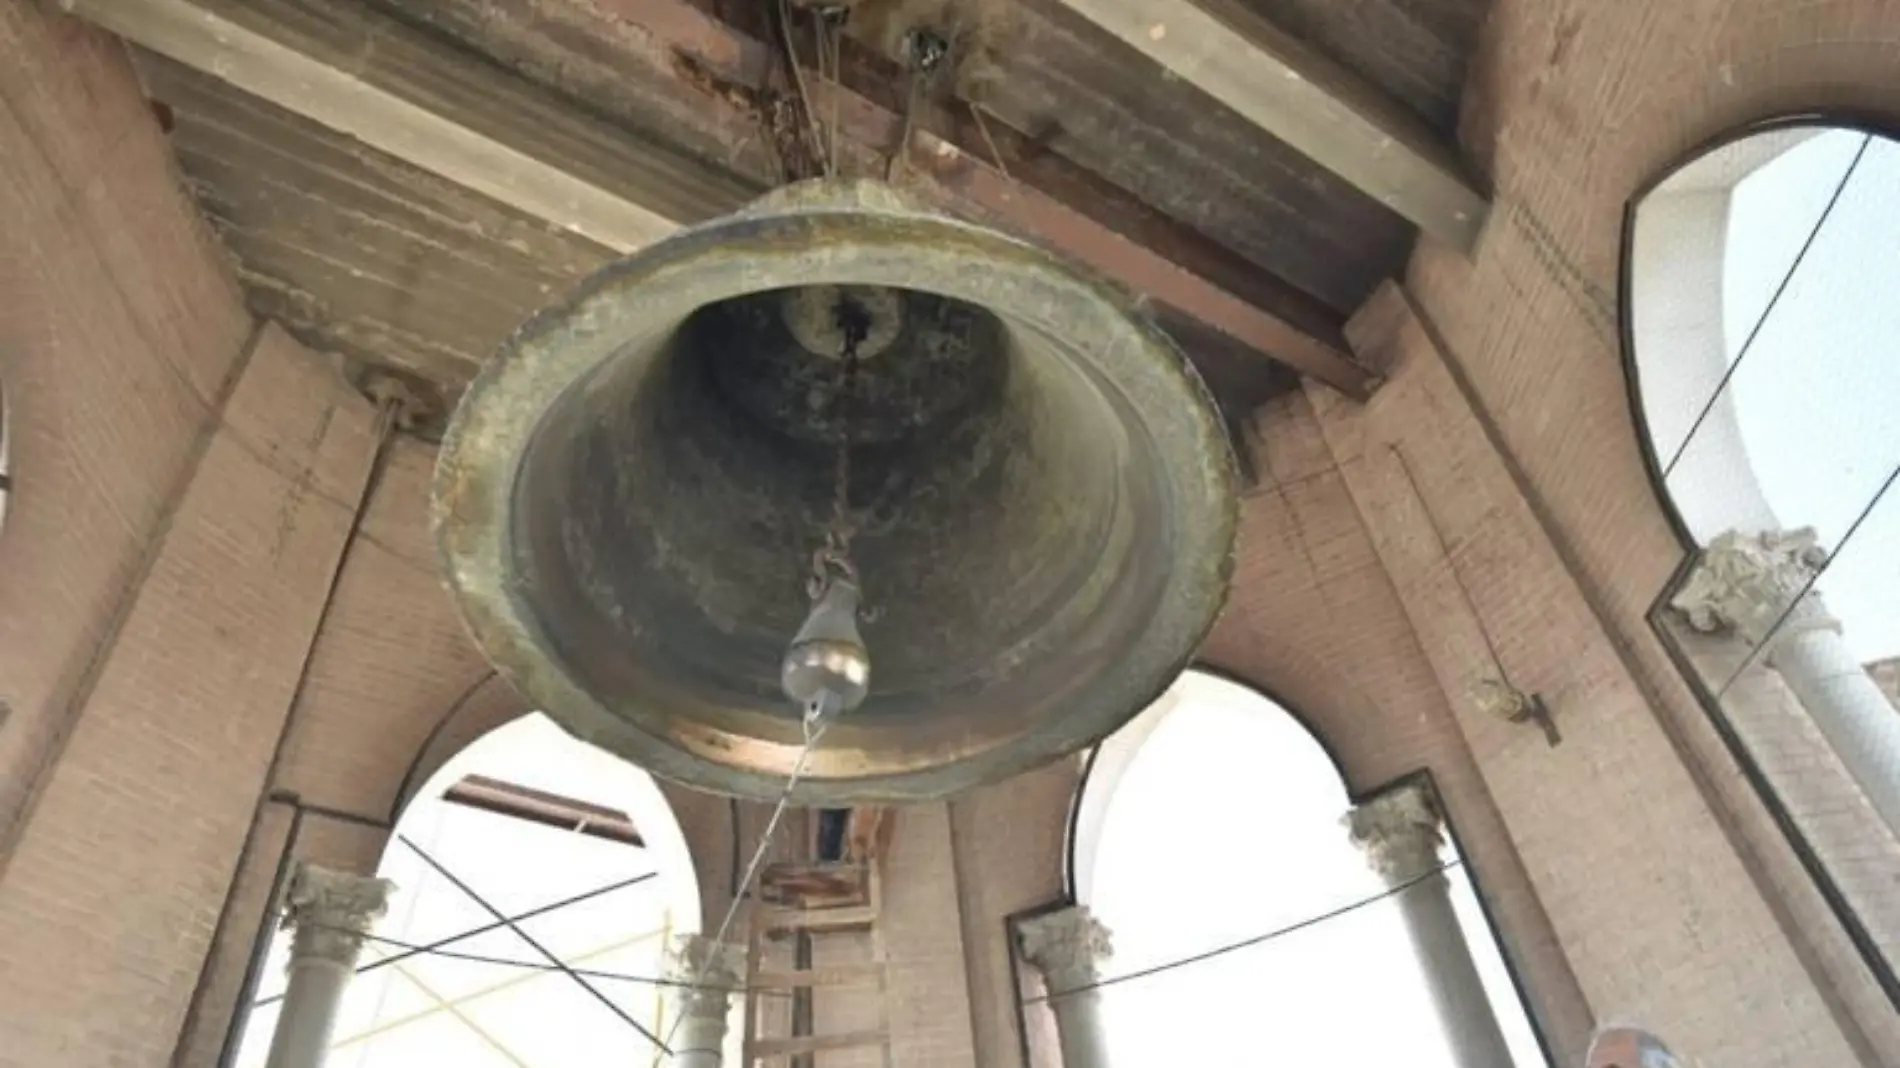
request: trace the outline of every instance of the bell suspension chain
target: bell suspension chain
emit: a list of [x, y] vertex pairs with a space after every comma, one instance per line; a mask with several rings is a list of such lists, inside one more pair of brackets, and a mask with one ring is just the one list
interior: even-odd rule
[[869, 316], [853, 301], [841, 294], [837, 308], [838, 324], [842, 338], [840, 375], [832, 400], [833, 418], [838, 440], [834, 461], [830, 519], [821, 546], [814, 555], [811, 581], [807, 591], [814, 602], [821, 599], [835, 577], [842, 577], [855, 583], [859, 580], [857, 570], [850, 558], [850, 543], [854, 530], [849, 517], [849, 498], [855, 393], [860, 361], [857, 350], [869, 333]]

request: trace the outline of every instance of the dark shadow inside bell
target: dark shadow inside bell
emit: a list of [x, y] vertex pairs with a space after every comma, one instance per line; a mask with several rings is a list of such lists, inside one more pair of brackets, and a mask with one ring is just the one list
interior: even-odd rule
[[861, 715], [896, 716], [938, 708], [947, 697], [978, 694], [1033, 668], [1041, 651], [1071, 643], [1136, 590], [1116, 587], [1132, 556], [1156, 547], [1131, 545], [1133, 502], [1156, 496], [1152, 473], [1131, 460], [1122, 398], [1111, 396], [1059, 339], [946, 296], [883, 289], [874, 351], [860, 358], [855, 380], [842, 396], [843, 363], [799, 316], [800, 291], [759, 292], [699, 308], [656, 336], [631, 339], [549, 408], [534, 435], [517, 481], [513, 548], [546, 639], [589, 691], [743, 730], [760, 712], [791, 722], [794, 712], [778, 693], [778, 661], [809, 607], [805, 582], [832, 513], [836, 442], [850, 436], [849, 514], [865, 598], [864, 634], [873, 659], [872, 696]]

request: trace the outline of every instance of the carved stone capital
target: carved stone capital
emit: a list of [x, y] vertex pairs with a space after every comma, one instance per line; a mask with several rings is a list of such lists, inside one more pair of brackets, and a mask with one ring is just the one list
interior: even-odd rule
[[1112, 957], [1111, 933], [1086, 906], [1079, 905], [1024, 921], [1019, 927], [1020, 947], [1025, 959], [1042, 971], [1052, 994], [1059, 994], [1089, 986], [1099, 980], [1098, 965]]
[[389, 894], [396, 888], [389, 880], [336, 871], [305, 863], [296, 868], [287, 891], [282, 927], [293, 932], [291, 965], [308, 960], [323, 960], [349, 967], [354, 966], [366, 933], [386, 911]]
[[1424, 785], [1413, 783], [1390, 791], [1349, 811], [1342, 820], [1354, 844], [1365, 852], [1370, 866], [1391, 886], [1422, 877], [1439, 865], [1438, 850], [1443, 841], [1441, 818], [1433, 799]]
[[[1669, 602], [1669, 607], [1695, 631], [1712, 634], [1732, 631], [1751, 643], [1760, 643], [1797, 597], [1801, 597], [1828, 557], [1812, 527], [1795, 530], [1745, 534], [1733, 531], [1720, 535], [1703, 549], [1690, 576]], [[1789, 614], [1789, 621], [1804, 628], [1831, 625], [1817, 598], [1808, 594], [1802, 611]]]
[[743, 956], [739, 947], [728, 943], [719, 943], [699, 933], [674, 936], [669, 952], [669, 977], [681, 984], [682, 1011], [685, 1015], [723, 1020], [728, 1010], [731, 993], [740, 986], [744, 969]]

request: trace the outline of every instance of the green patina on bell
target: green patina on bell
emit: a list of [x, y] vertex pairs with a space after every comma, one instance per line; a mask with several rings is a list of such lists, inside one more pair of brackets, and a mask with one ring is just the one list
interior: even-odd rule
[[[601, 270], [564, 303], [540, 313], [503, 346], [463, 398], [441, 452], [434, 491], [439, 552], [475, 639], [500, 670], [557, 722], [663, 776], [717, 792], [776, 799], [802, 748], [800, 712], [782, 690], [782, 659], [808, 615], [807, 565], [833, 517], [835, 455], [849, 441], [848, 513], [872, 670], [865, 702], [831, 722], [792, 798], [807, 805], [935, 798], [1025, 770], [1096, 741], [1148, 705], [1187, 664], [1225, 599], [1235, 527], [1233, 459], [1218, 417], [1193, 369], [1127, 297], [1023, 241], [933, 213], [877, 182], [817, 181], [784, 188], [740, 212], [685, 231]], [[848, 396], [840, 397], [841, 311], [850, 313], [858, 357]]]

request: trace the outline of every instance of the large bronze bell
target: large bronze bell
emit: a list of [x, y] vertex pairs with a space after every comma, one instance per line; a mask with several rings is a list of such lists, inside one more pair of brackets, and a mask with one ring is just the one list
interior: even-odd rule
[[[722, 793], [776, 799], [802, 751], [801, 714], [781, 690], [781, 660], [811, 608], [807, 575], [833, 513], [836, 446], [848, 435], [851, 548], [862, 578], [863, 636], [873, 665], [868, 700], [828, 725], [791, 797], [804, 805], [936, 798], [1028, 769], [1101, 738], [1146, 706], [1179, 675], [1225, 599], [1235, 529], [1233, 456], [1203, 385], [1175, 347], [1122, 295], [1020, 240], [923, 210], [887, 185], [824, 180], [785, 188], [735, 214], [686, 231], [601, 270], [568, 299], [527, 322], [477, 377], [454, 417], [435, 474], [435, 521], [440, 552], [474, 638], [503, 674], [567, 729], [668, 778]], [[839, 312], [855, 316], [856, 375], [840, 397]]]

